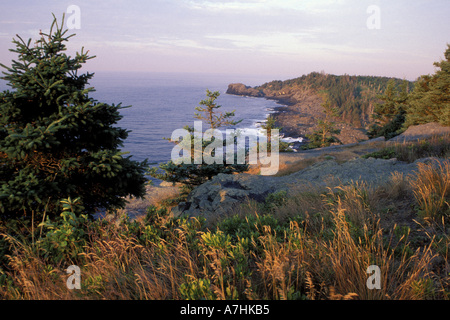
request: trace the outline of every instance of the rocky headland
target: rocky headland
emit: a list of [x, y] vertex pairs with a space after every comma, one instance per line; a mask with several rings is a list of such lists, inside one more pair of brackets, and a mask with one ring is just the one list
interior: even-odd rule
[[[307, 134], [311, 134], [317, 127], [317, 121], [325, 116], [323, 110], [323, 98], [312, 89], [299, 88], [282, 91], [264, 88], [266, 89], [253, 88], [240, 83], [234, 83], [229, 85], [226, 94], [264, 98], [277, 101], [280, 105], [272, 115], [274, 117], [276, 126], [282, 128], [281, 133], [288, 137], [300, 137], [305, 138]], [[364, 129], [355, 127], [344, 121], [336, 120], [336, 127], [342, 131], [336, 137], [344, 144], [354, 143], [368, 139]]]

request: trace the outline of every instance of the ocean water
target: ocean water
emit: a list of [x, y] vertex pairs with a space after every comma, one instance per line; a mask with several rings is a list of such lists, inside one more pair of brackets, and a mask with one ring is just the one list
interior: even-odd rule
[[[278, 105], [275, 101], [258, 98], [236, 96], [225, 94], [229, 83], [240, 82], [253, 86], [259, 85], [271, 80], [258, 77], [235, 75], [152, 73], [96, 72], [89, 85], [97, 90], [89, 95], [100, 102], [120, 104], [131, 107], [120, 110], [123, 117], [117, 125], [130, 131], [128, 137], [125, 141], [122, 151], [129, 152], [133, 159], [139, 161], [146, 159], [151, 163], [158, 164], [169, 160], [174, 145], [163, 138], [169, 138], [174, 130], [182, 128], [186, 125], [194, 126], [194, 119], [195, 108], [201, 100], [206, 99], [206, 89], [213, 91], [219, 91], [220, 95], [216, 102], [222, 106], [218, 111], [225, 112], [235, 110], [235, 120], [243, 120], [236, 128], [252, 131], [256, 129]], [[7, 88], [5, 81], [0, 81], [0, 91]]]
[[268, 116], [278, 104], [274, 101], [258, 98], [236, 96], [226, 94], [228, 84], [232, 82], [244, 82], [253, 80], [227, 76], [152, 73], [154, 74], [123, 74], [119, 76], [112, 74], [99, 74], [90, 81], [96, 90], [92, 95], [96, 99], [101, 102], [116, 103], [122, 102], [123, 107], [131, 104], [130, 108], [122, 109], [123, 118], [117, 125], [131, 131], [124, 145], [123, 151], [130, 152], [133, 158], [140, 161], [147, 158], [151, 163], [159, 163], [169, 161], [174, 144], [162, 138], [169, 138], [174, 130], [182, 128], [186, 125], [194, 126], [194, 112], [200, 101], [206, 98], [206, 89], [220, 92], [220, 96], [215, 102], [222, 107], [217, 111], [224, 112], [235, 110], [235, 120], [243, 120], [235, 127], [240, 129], [255, 130]]

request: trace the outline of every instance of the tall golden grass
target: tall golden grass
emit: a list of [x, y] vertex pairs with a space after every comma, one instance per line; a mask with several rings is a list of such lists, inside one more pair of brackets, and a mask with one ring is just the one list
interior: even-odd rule
[[421, 210], [421, 214], [429, 218], [439, 218], [443, 216], [450, 217], [450, 160], [443, 163], [436, 161], [431, 163], [419, 163], [417, 177], [413, 182], [414, 194], [417, 200]]
[[[448, 251], [449, 241], [447, 213], [449, 197], [449, 162], [440, 165], [432, 164], [420, 165], [416, 176], [406, 177], [396, 173], [386, 185], [375, 188], [363, 183], [356, 183], [323, 190], [300, 191], [270, 213], [280, 226], [261, 223], [264, 213], [261, 207], [253, 203], [243, 205], [236, 214], [246, 226], [256, 232], [251, 238], [221, 231], [222, 221], [217, 221], [207, 229], [200, 219], [189, 219], [176, 222], [168, 217], [159, 222], [161, 235], [155, 242], [141, 237], [152, 229], [143, 222], [131, 225], [126, 223], [105, 223], [92, 231], [83, 252], [73, 261], [64, 261], [59, 264], [52, 263], [29, 243], [21, 242], [11, 234], [3, 233], [4, 240], [11, 244], [12, 253], [8, 255], [8, 263], [2, 272], [6, 279], [0, 290], [2, 299], [145, 299], [153, 300], [198, 298], [215, 299], [387, 299], [395, 300], [424, 299], [450, 299]], [[69, 290], [66, 286], [67, 275], [64, 270], [70, 264], [77, 264], [81, 267], [82, 290]], [[376, 264], [380, 269], [380, 289], [369, 289], [367, 267]], [[405, 208], [418, 208], [441, 224], [433, 225]], [[393, 226], [385, 222], [395, 215], [403, 219]]]
[[450, 135], [449, 133], [441, 135], [435, 135], [415, 141], [393, 142], [391, 141], [385, 142], [385, 147], [380, 149], [380, 150], [369, 154], [366, 156], [371, 156], [385, 158], [396, 158], [401, 161], [409, 162], [413, 162], [418, 159], [429, 157], [450, 158]]

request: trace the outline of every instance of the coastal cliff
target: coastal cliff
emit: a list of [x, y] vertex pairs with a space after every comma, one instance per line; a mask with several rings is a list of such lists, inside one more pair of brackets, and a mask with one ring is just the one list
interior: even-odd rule
[[227, 90], [226, 93], [228, 94], [245, 96], [258, 97], [264, 97], [264, 93], [261, 91], [256, 89], [249, 86], [247, 86], [241, 83], [234, 83], [229, 85]]
[[[256, 87], [251, 87], [241, 83], [233, 83], [228, 86], [226, 94], [255, 97], [259, 97], [272, 100], [276, 100], [280, 105], [271, 116], [275, 119], [275, 125], [282, 128], [281, 132], [286, 136], [295, 138], [300, 137], [304, 138], [316, 130], [318, 121], [325, 117], [323, 106], [326, 90], [326, 86], [322, 84], [321, 86], [312, 86], [310, 80], [300, 82], [288, 82], [275, 81]], [[361, 124], [360, 117], [355, 121], [350, 121], [347, 116], [348, 111], [344, 109], [334, 123], [341, 133], [336, 137], [344, 144], [354, 143], [368, 139], [365, 128]], [[339, 99], [343, 101], [350, 99], [346, 99]], [[367, 120], [363, 117], [363, 122]], [[373, 108], [370, 103], [370, 108]]]

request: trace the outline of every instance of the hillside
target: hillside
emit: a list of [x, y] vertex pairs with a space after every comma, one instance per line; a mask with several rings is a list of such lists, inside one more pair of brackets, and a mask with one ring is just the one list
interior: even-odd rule
[[[318, 120], [324, 116], [322, 104], [327, 97], [332, 106], [337, 108], [338, 116], [336, 120], [337, 126], [342, 132], [338, 137], [343, 144], [352, 143], [367, 139], [365, 133], [370, 124], [375, 104], [379, 102], [378, 96], [384, 92], [391, 78], [385, 77], [363, 76], [352, 76], [346, 75], [340, 76], [314, 72], [295, 79], [283, 81], [272, 81], [256, 87], [249, 87], [239, 83], [229, 85], [227, 94], [243, 95], [278, 100], [285, 107], [280, 107], [274, 115], [277, 126], [283, 127], [283, 133], [289, 136], [303, 136], [314, 131]], [[394, 79], [396, 86], [400, 86], [404, 81], [400, 79]], [[412, 90], [414, 83], [407, 81], [408, 91]]]
[[[424, 125], [412, 126], [403, 133], [396, 137], [386, 141], [382, 138], [374, 139], [358, 143], [305, 150], [301, 150], [296, 153], [279, 153], [279, 173], [273, 176], [260, 176], [257, 166], [246, 173], [231, 175], [220, 174], [208, 182], [195, 189], [189, 196], [186, 202], [181, 203], [171, 210], [177, 215], [184, 213], [194, 216], [202, 212], [206, 216], [216, 217], [225, 212], [234, 212], [230, 209], [237, 203], [242, 203], [249, 199], [262, 202], [268, 194], [285, 190], [289, 193], [295, 193], [302, 189], [333, 187], [343, 184], [349, 184], [363, 182], [374, 186], [387, 183], [394, 174], [414, 175], [420, 163], [429, 163], [435, 160], [446, 162], [449, 154], [450, 127], [441, 126], [437, 123], [429, 123]], [[169, 183], [164, 183], [159, 186], [148, 186], [146, 200], [132, 199], [124, 211], [133, 218], [145, 215], [148, 207], [176, 195], [179, 191], [179, 186], [174, 186]], [[399, 149], [386, 155], [381, 151], [392, 146]], [[365, 159], [365, 155], [378, 154], [373, 158]], [[416, 148], [411, 146], [420, 146]]]

